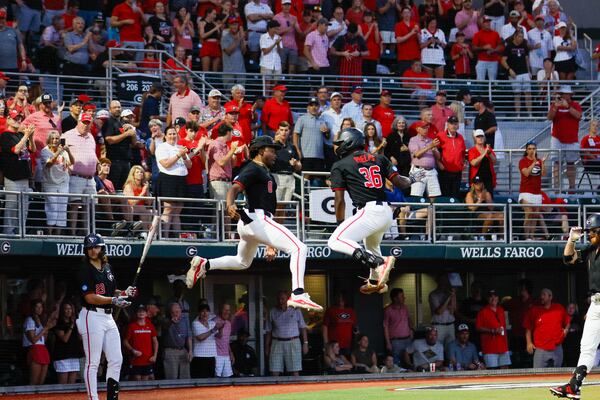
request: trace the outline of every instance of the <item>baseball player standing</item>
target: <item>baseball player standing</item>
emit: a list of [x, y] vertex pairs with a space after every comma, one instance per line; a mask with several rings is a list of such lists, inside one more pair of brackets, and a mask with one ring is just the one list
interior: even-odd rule
[[89, 400], [98, 400], [97, 387], [97, 375], [101, 354], [104, 350], [107, 362], [107, 400], [118, 400], [120, 368], [123, 360], [121, 352], [121, 342], [119, 332], [112, 314], [113, 306], [124, 308], [131, 304], [126, 297], [135, 297], [136, 288], [130, 286], [124, 291], [116, 289], [116, 281], [105, 253], [105, 244], [100, 234], [91, 233], [84, 238], [84, 262], [78, 273], [79, 286], [81, 290], [83, 307], [76, 322], [78, 330], [81, 334], [86, 358], [84, 377]]
[[586, 263], [589, 273], [589, 283], [590, 293], [594, 293], [591, 297], [591, 302], [586, 317], [580, 345], [580, 355], [577, 366], [569, 382], [564, 385], [550, 388], [550, 392], [556, 396], [563, 398], [580, 399], [580, 389], [587, 374], [593, 368], [596, 353], [600, 340], [600, 225], [600, 214], [592, 214], [586, 221], [586, 230], [589, 236], [590, 243], [578, 250], [574, 246], [579, 240], [584, 230], [580, 227], [571, 228], [568, 240], [563, 253], [563, 259], [566, 265], [573, 265], [577, 263]]
[[[308, 293], [304, 291], [304, 276], [307, 253], [307, 246], [298, 239], [292, 232], [272, 219], [277, 206], [276, 193], [277, 185], [270, 171], [276, 161], [276, 152], [281, 146], [268, 136], [261, 136], [252, 141], [250, 147], [251, 162], [244, 166], [238, 176], [234, 178], [233, 183], [227, 194], [227, 213], [233, 220], [238, 220], [237, 229], [240, 238], [236, 256], [226, 256], [210, 260], [197, 256], [192, 259], [186, 277], [186, 285], [191, 289], [199, 279], [203, 278], [208, 270], [243, 270], [249, 268], [260, 244], [265, 244], [267, 248], [266, 256], [269, 261], [275, 258], [276, 250], [280, 250], [290, 255], [290, 264], [293, 291], [288, 301], [288, 306], [305, 308], [309, 310], [322, 311], [322, 307], [310, 299]], [[234, 201], [241, 192], [245, 192], [247, 204], [245, 210], [238, 210]]]
[[[382, 293], [387, 291], [386, 283], [395, 261], [394, 256], [382, 257], [380, 245], [383, 236], [393, 222], [393, 212], [386, 199], [385, 190], [385, 179], [389, 179], [400, 189], [408, 188], [415, 179], [400, 176], [390, 160], [383, 155], [373, 154], [365, 151], [365, 141], [363, 133], [355, 128], [346, 128], [341, 132], [339, 137], [334, 143], [337, 147], [335, 152], [341, 159], [334, 163], [331, 172], [331, 187], [335, 194], [335, 207], [338, 226], [329, 239], [328, 244], [332, 250], [346, 254], [370, 268], [370, 276], [360, 290], [363, 294]], [[347, 189], [357, 211], [355, 215], [345, 220], [345, 206], [344, 193]], [[366, 250], [357, 242], [364, 240]]]

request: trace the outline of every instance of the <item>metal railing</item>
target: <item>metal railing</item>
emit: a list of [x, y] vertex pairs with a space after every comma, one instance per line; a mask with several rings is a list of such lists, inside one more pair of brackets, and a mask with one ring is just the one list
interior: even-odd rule
[[432, 205], [433, 209], [433, 232], [435, 232], [433, 239], [434, 243], [441, 243], [467, 241], [480, 241], [489, 240], [497, 242], [505, 242], [508, 230], [508, 222], [505, 217], [506, 213], [507, 204], [487, 204], [475, 205], [449, 202], [451, 203], [435, 203]]
[[21, 236], [23, 229], [23, 217], [22, 212], [25, 208], [22, 202], [22, 193], [14, 191], [0, 191], [0, 213], [3, 217], [0, 221], [0, 236]]
[[516, 243], [526, 241], [546, 241], [565, 240], [568, 236], [570, 227], [575, 226], [580, 226], [581, 222], [581, 207], [577, 204], [569, 204], [568, 201], [561, 204], [547, 205], [537, 205], [517, 204], [513, 203], [509, 205], [510, 232], [511, 242]]
[[594, 54], [593, 41], [592, 39], [587, 33], [583, 33], [584, 45], [585, 50], [589, 53], [590, 58], [589, 65], [590, 76], [590, 80], [594, 80], [595, 78], [594, 73], [595, 75], [594, 61], [592, 58], [593, 52]]
[[[301, 220], [300, 205], [298, 201], [282, 201], [277, 204], [276, 213], [271, 218], [288, 229], [298, 237], [302, 237], [302, 233], [300, 227], [300, 218]], [[237, 222], [233, 222], [227, 215], [226, 208], [223, 203], [221, 218], [221, 233], [222, 241], [227, 242], [235, 242], [239, 241], [239, 236], [237, 233]], [[245, 203], [241, 201], [237, 201], [238, 206], [244, 207]]]

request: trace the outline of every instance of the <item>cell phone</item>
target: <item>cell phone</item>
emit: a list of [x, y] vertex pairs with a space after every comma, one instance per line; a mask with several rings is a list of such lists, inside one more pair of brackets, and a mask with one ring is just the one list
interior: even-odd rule
[[64, 138], [60, 138], [60, 144], [61, 146], [65, 146], [66, 144], [66, 139]]

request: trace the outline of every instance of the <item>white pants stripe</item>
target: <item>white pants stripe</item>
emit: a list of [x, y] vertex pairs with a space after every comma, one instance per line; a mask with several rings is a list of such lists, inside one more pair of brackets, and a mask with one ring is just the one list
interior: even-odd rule
[[598, 346], [600, 343], [600, 304], [592, 302], [587, 313], [581, 340], [580, 345], [580, 355], [577, 366], [586, 365], [588, 373], [594, 367], [594, 363]]
[[380, 246], [383, 236], [389, 229], [393, 222], [393, 212], [389, 205], [385, 204], [378, 205], [374, 202], [369, 202], [353, 216], [345, 220], [334, 232], [328, 241], [328, 246], [333, 250], [351, 256], [355, 250], [361, 247], [358, 242], [362, 240], [367, 250], [378, 256], [382, 256]]
[[98, 369], [102, 352], [104, 352], [107, 360], [107, 368], [106, 379], [111, 378], [118, 382], [122, 363], [121, 342], [118, 329], [112, 315], [103, 312], [91, 311], [84, 308], [80, 311], [77, 321], [77, 326], [82, 337], [84, 350], [86, 357], [85, 367], [83, 373], [89, 400], [98, 400], [97, 387], [97, 377]]
[[237, 254], [234, 256], [225, 256], [210, 260], [210, 270], [243, 270], [249, 268], [256, 254], [259, 245], [262, 244], [273, 247], [278, 250], [282, 251], [290, 256], [290, 269], [292, 276], [292, 289], [300, 288], [304, 288], [304, 277], [307, 252], [307, 246], [303, 243], [290, 231], [285, 227], [264, 214], [263, 210], [256, 210], [255, 214], [248, 212], [249, 217], [254, 221], [249, 224], [245, 224], [240, 220], [237, 225], [237, 231], [240, 236], [240, 241], [237, 248]]

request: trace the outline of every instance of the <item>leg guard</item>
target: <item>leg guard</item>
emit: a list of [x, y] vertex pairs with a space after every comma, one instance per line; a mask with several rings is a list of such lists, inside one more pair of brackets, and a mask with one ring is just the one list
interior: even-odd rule
[[360, 248], [359, 248], [354, 251], [353, 256], [354, 259], [361, 262], [361, 264], [367, 267], [371, 268], [375, 268], [383, 263], [384, 259]]
[[107, 379], [107, 400], [118, 400], [119, 388], [119, 382], [118, 382], [112, 378]]
[[568, 383], [575, 389], [579, 389], [582, 385], [585, 378], [587, 374], [587, 366], [583, 365], [579, 365], [575, 370], [571, 379]]

